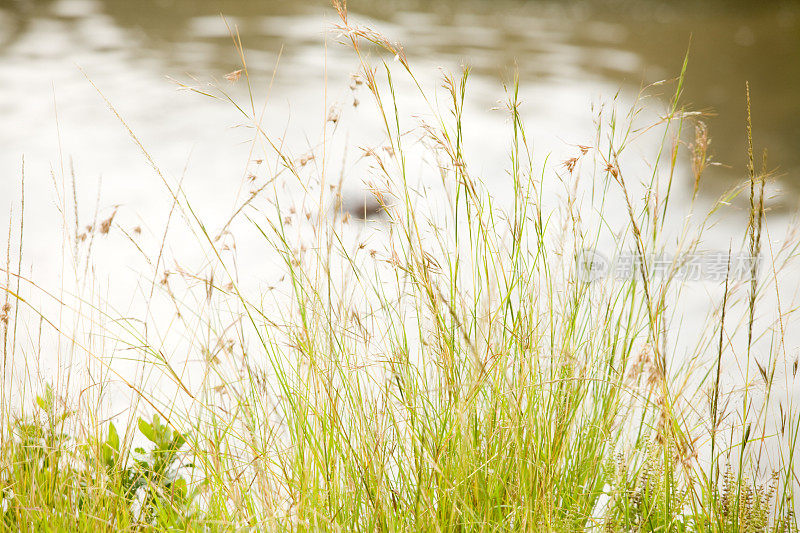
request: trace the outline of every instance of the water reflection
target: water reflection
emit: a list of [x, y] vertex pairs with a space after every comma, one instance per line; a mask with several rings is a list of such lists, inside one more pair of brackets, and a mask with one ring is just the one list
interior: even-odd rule
[[[714, 154], [726, 167], [711, 170], [703, 194], [717, 195], [743, 175], [744, 81], [750, 80], [754, 99], [754, 121], [757, 144], [770, 148], [770, 165], [779, 169], [779, 185], [787, 191], [781, 204], [794, 208], [800, 165], [800, 101], [795, 94], [800, 82], [800, 13], [797, 3], [667, 3], [646, 0], [631, 2], [454, 2], [393, 2], [349, 1], [352, 14], [371, 20], [393, 38], [405, 43], [410, 58], [420, 64], [455, 66], [466, 59], [479, 79], [496, 81], [517, 67], [524, 84], [543, 85], [574, 100], [575, 113], [584, 113], [599, 82], [633, 90], [644, 84], [676, 74], [691, 39], [690, 65], [684, 99], [690, 106], [719, 115], [710, 120]], [[77, 64], [95, 66], [91, 74], [100, 85], [132, 69], [148, 71], [155, 77], [188, 73], [204, 78], [221, 75], [237, 65], [231, 39], [220, 13], [239, 31], [252, 59], [249, 66], [255, 75], [267, 76], [282, 49], [283, 87], [301, 87], [321, 72], [309, 68], [320, 54], [325, 28], [332, 19], [327, 1], [307, 0], [303, 2], [191, 0], [145, 0], [134, 2], [107, 0], [17, 0], [0, 4], [0, 71], [5, 76], [46, 82], [44, 74]], [[36, 113], [42, 106], [38, 91], [30, 92], [28, 82], [2, 89], [3, 141], [11, 136], [7, 125]], [[13, 146], [24, 152], [32, 150], [23, 137], [41, 134], [15, 130]], [[88, 105], [75, 95], [61, 101], [61, 108]], [[131, 107], [136, 107], [137, 94], [118, 94], [116, 103], [131, 98]], [[496, 94], [485, 93], [483, 104], [491, 106]], [[165, 102], [162, 111], [167, 118], [173, 109]]]

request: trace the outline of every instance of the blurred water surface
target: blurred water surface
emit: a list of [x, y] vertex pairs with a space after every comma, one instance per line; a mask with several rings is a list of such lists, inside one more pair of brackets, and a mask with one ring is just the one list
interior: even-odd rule
[[[547, 99], [569, 100], [575, 114], [586, 113], [590, 99], [597, 97], [598, 87], [638, 88], [641, 84], [676, 75], [691, 41], [691, 50], [685, 101], [694, 108], [719, 115], [710, 121], [716, 159], [731, 167], [710, 173], [717, 186], [705, 190], [715, 195], [743, 174], [744, 81], [751, 81], [757, 144], [769, 148], [771, 165], [779, 170], [779, 184], [786, 193], [783, 204], [794, 206], [799, 185], [800, 142], [800, 10], [797, 3], [677, 2], [638, 1], [624, 2], [580, 2], [446, 1], [430, 2], [349, 2], [349, 9], [403, 44], [416, 65], [453, 66], [466, 59], [477, 78], [492, 83], [518, 68], [524, 85], [549, 87], [538, 108], [545, 109]], [[220, 77], [238, 64], [222, 14], [237, 28], [250, 55], [249, 65], [255, 77], [269, 74], [282, 48], [278, 92], [302, 102], [304, 87], [317, 92], [314, 80], [321, 78], [325, 32], [334, 19], [326, 2], [315, 0], [287, 2], [240, 0], [145, 0], [134, 2], [111, 0], [4, 0], [0, 7], [0, 143], [3, 148], [3, 192], [14, 177], [7, 165], [22, 152], [36, 154], [54, 131], [53, 96], [65, 120], [97, 107], [97, 100], [76, 67], [81, 67], [125, 112], [139, 133], [168, 152], [194, 140], [186, 113], [196, 116], [207, 111], [197, 103], [176, 106], [166, 76]], [[72, 130], [67, 121], [63, 132], [76, 156], [93, 144], [90, 133]], [[330, 76], [353, 68], [352, 62], [326, 62]], [[487, 106], [496, 95], [486, 94]]]
[[[800, 97], [800, 8], [797, 3], [665, 2], [645, 0], [626, 2], [446, 1], [429, 2], [348, 2], [351, 13], [405, 44], [407, 53], [418, 68], [471, 64], [475, 78], [489, 88], [475, 95], [487, 109], [500, 96], [499, 81], [518, 68], [523, 86], [547, 88], [528, 110], [533, 129], [554, 100], [566, 124], [574, 117], [586, 115], [591, 101], [619, 89], [637, 90], [642, 84], [676, 75], [691, 41], [690, 61], [684, 101], [693, 108], [718, 115], [710, 120], [714, 157], [727, 167], [712, 169], [703, 193], [716, 195], [744, 175], [744, 83], [750, 80], [754, 101], [754, 123], [757, 145], [770, 148], [769, 164], [778, 170], [776, 188], [784, 192], [779, 205], [794, 208], [800, 184]], [[5, 197], [17, 179], [14, 170], [21, 154], [54, 160], [55, 114], [61, 119], [62, 152], [87, 160], [87, 152], [101, 150], [106, 160], [85, 163], [94, 171], [113, 174], [109, 160], [126, 157], [108, 138], [122, 133], [108, 121], [79, 67], [101, 88], [154, 150], [177, 162], [186, 156], [186, 147], [202, 141], [201, 130], [213, 138], [220, 134], [218, 110], [189, 98], [178, 98], [167, 78], [218, 79], [239, 65], [223, 15], [241, 34], [255, 80], [269, 77], [282, 50], [276, 94], [290, 105], [295, 104], [294, 115], [302, 120], [306, 101], [319, 101], [319, 81], [324, 76], [348, 75], [356, 68], [326, 31], [336, 19], [325, 1], [313, 0], [287, 2], [237, 0], [5, 0], [0, 3], [0, 162], [3, 172], [0, 189]], [[548, 132], [566, 139], [572, 131]], [[331, 50], [325, 62], [324, 41]]]

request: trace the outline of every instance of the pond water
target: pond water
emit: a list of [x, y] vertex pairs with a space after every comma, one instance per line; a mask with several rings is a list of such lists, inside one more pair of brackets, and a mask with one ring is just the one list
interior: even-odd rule
[[[777, 171], [773, 190], [782, 196], [773, 209], [795, 209], [800, 188], [800, 97], [800, 4], [788, 2], [716, 2], [596, 1], [566, 2], [446, 1], [428, 2], [349, 2], [349, 11], [402, 43], [418, 71], [471, 64], [476, 87], [472, 102], [488, 110], [501, 95], [499, 82], [517, 67], [524, 87], [539, 89], [526, 111], [534, 130], [555, 114], [563, 130], [549, 133], [571, 143], [582, 131], [571, 126], [587, 117], [590, 102], [612, 96], [617, 89], [635, 92], [642, 84], [676, 76], [691, 42], [684, 102], [692, 108], [717, 115], [709, 119], [715, 159], [726, 166], [711, 170], [702, 194], [717, 195], [745, 175], [744, 84], [749, 79], [753, 96], [753, 120], [757, 146], [769, 149], [769, 165]], [[99, 86], [164, 165], [177, 172], [190, 147], [213, 143], [234, 120], [207, 103], [176, 93], [167, 76], [183, 81], [217, 79], [238, 67], [238, 59], [221, 14], [240, 32], [255, 80], [268, 78], [281, 55], [272, 99], [291, 106], [296, 123], [307, 119], [308, 102], [320, 102], [320, 81], [325, 74], [333, 80], [351, 74], [356, 66], [328, 32], [336, 17], [325, 2], [311, 0], [287, 2], [232, 0], [145, 0], [134, 2], [107, 0], [5, 0], [0, 3], [0, 161], [0, 211], [7, 212], [9, 196], [17, 188], [19, 160], [24, 152], [31, 163], [59, 158], [55, 117], [58, 110], [62, 153], [73, 157], [85, 174], [104, 174], [109, 194], [122, 190], [111, 180], [136, 180], [120, 167], [131, 152], [92, 89], [79, 68]], [[197, 165], [217, 173], [228, 163], [220, 160], [214, 165]], [[323, 47], [326, 41], [330, 50], [326, 63]]]

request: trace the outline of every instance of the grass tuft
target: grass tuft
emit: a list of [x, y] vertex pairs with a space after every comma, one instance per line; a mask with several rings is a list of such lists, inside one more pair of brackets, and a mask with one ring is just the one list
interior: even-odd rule
[[[701, 177], [711, 164], [708, 127], [680, 102], [686, 61], [662, 117], [644, 124], [644, 101], [667, 84], [644, 88], [629, 110], [618, 99], [595, 109], [596, 136], [556, 163], [533, 149], [517, 78], [504, 86], [509, 161], [501, 182], [474, 170], [470, 137], [469, 70], [447, 75], [432, 89], [416, 75], [401, 46], [348, 18], [346, 3], [336, 1], [340, 34], [361, 65], [351, 87], [354, 108], [368, 108], [382, 136], [350, 158], [340, 143], [348, 114], [326, 102], [320, 143], [298, 147], [264, 123], [266, 104], [259, 109], [240, 39], [230, 30], [242, 64], [220, 85], [184, 88], [227, 102], [253, 134], [241, 199], [219, 227], [211, 227], [183, 189], [183, 181], [164, 173], [110, 101], [97, 91], [156, 173], [171, 207], [161, 230], [126, 226], [124, 208], [116, 208], [80, 233], [74, 171], [69, 195], [57, 189], [72, 280], [63, 272], [60, 289], [50, 290], [23, 274], [23, 202], [16, 246], [10, 229], [1, 282], [4, 380], [0, 455], [0, 523], [8, 530], [144, 531], [149, 530], [440, 531], [471, 530], [591, 531], [794, 531], [796, 406], [779, 394], [775, 370], [784, 359], [787, 311], [759, 304], [778, 292], [778, 271], [795, 256], [794, 234], [770, 258], [771, 273], [752, 261], [746, 281], [736, 276], [730, 257], [720, 278], [705, 281], [712, 307], [707, 324], [681, 333], [681, 307], [692, 290], [687, 271], [709, 242], [706, 233], [742, 190], [751, 190], [744, 251], [758, 258], [769, 226], [763, 197], [767, 168], [756, 174], [747, 87], [748, 183], [708, 206], [701, 193]], [[131, 243], [142, 258], [135, 301], [122, 312], [100, 297], [95, 253], [104, 241]], [[633, 258], [625, 275], [593, 279], [586, 271], [586, 251]], [[366, 174], [369, 204], [343, 209], [344, 176], [353, 169]], [[40, 371], [43, 347], [63, 362], [53, 376]], [[637, 166], [630, 152], [641, 147], [651, 154], [647, 167]], [[695, 141], [685, 151], [679, 135], [693, 124]], [[235, 84], [247, 83], [245, 101], [237, 101]], [[751, 362], [764, 382], [753, 386]], [[728, 379], [738, 364], [743, 376]]]

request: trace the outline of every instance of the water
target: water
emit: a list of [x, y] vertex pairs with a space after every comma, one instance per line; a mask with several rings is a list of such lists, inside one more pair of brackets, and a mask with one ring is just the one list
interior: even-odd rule
[[[391, 38], [406, 43], [407, 52], [418, 70], [469, 63], [480, 88], [474, 102], [488, 109], [498, 97], [499, 81], [516, 67], [525, 87], [540, 89], [527, 111], [534, 129], [539, 118], [548, 116], [550, 102], [556, 101], [560, 122], [572, 123], [586, 116], [589, 102], [619, 90], [635, 91], [644, 83], [676, 76], [691, 41], [691, 51], [684, 101], [693, 108], [717, 114], [709, 120], [716, 159], [727, 167], [712, 169], [702, 193], [715, 196], [744, 176], [744, 82], [751, 81], [756, 145], [770, 149], [769, 166], [777, 170], [774, 188], [780, 209], [796, 208], [800, 165], [800, 101], [795, 94], [800, 82], [800, 8], [797, 3], [776, 2], [752, 7], [735, 3], [585, 2], [350, 2], [351, 13], [367, 18]], [[0, 138], [2, 171], [0, 195], [7, 199], [16, 186], [18, 161], [23, 152], [31, 159], [56, 159], [54, 98], [61, 122], [63, 152], [80, 160], [80, 167], [110, 176], [114, 167], [108, 162], [126, 158], [131, 152], [78, 68], [83, 68], [155, 151], [176, 162], [186, 158], [187, 147], [218, 138], [226, 123], [212, 106], [176, 94], [166, 76], [186, 81], [191, 74], [201, 80], [221, 77], [239, 65], [220, 11], [239, 30], [249, 56], [249, 67], [257, 80], [269, 75], [282, 48], [274, 99], [292, 104], [295, 118], [305, 102], [319, 100], [319, 82], [326, 66], [328, 76], [347, 75], [353, 70], [353, 61], [323, 61], [323, 40], [327, 40], [332, 58], [341, 56], [331, 35], [324, 32], [336, 20], [325, 2], [179, 1], [130, 2], [89, 0], [5, 1], [0, 6]], [[572, 131], [551, 131], [567, 141]]]

